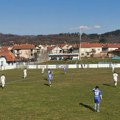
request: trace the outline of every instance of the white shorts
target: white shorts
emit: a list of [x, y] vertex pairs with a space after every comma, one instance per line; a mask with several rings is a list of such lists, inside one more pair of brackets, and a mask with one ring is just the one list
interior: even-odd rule
[[117, 79], [114, 79], [114, 82], [117, 82]]

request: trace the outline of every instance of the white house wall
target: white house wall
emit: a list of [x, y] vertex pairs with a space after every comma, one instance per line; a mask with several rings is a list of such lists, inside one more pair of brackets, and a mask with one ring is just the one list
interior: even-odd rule
[[91, 52], [91, 48], [81, 48], [81, 56], [83, 57], [87, 56], [85, 57], [89, 56], [87, 53]]
[[18, 50], [20, 51], [14, 50], [14, 53], [16, 57], [18, 53], [20, 57], [29, 58], [31, 57], [31, 50]]
[[81, 48], [81, 51], [82, 53], [91, 52], [91, 48]]
[[98, 47], [94, 48], [91, 48], [95, 50], [95, 54], [100, 53], [102, 52], [102, 48], [100, 47], [96, 48]]
[[60, 53], [60, 52], [62, 49], [58, 47], [54, 47], [56, 48], [52, 49], [51, 53], [53, 54], [56, 53]]
[[18, 51], [20, 52], [20, 57], [29, 58], [31, 57], [31, 50], [22, 50]]
[[112, 51], [117, 49], [119, 48], [108, 48], [108, 51]]

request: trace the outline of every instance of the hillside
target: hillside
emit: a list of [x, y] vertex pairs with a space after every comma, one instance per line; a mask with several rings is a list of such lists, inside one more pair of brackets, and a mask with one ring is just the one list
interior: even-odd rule
[[[24, 43], [37, 44], [35, 45], [42, 44], [54, 44], [71, 43], [79, 43], [79, 33], [62, 33], [58, 34], [44, 35], [22, 35], [24, 36], [20, 35], [8, 34], [2, 34], [1, 32], [0, 37], [0, 41], [1, 45], [8, 45]], [[115, 30], [117, 31], [113, 31], [102, 34], [87, 34], [83, 33], [82, 36], [82, 42], [92, 42], [109, 43], [120, 43], [120, 30]]]

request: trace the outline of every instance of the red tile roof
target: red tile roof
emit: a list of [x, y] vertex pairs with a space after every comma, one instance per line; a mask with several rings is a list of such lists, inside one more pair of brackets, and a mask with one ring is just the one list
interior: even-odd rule
[[0, 52], [5, 51], [9, 51], [7, 46], [3, 46], [0, 48]]
[[20, 45], [16, 44], [15, 44], [12, 49], [34, 49], [35, 47], [35, 45], [31, 44], [18, 44]]
[[[108, 48], [120, 48], [120, 44], [108, 44], [94, 43], [90, 43], [82, 42], [81, 45], [82, 48], [90, 48], [94, 47], [95, 49], [95, 47]], [[74, 47], [79, 47], [80, 44], [73, 44], [75, 45], [71, 45]]]
[[[98, 47], [102, 47], [102, 44], [98, 43], [81, 43], [81, 48], [89, 48]], [[79, 45], [78, 44], [78, 46], [79, 46]]]
[[81, 43], [81, 48], [91, 48], [91, 45], [88, 43]]
[[57, 46], [48, 46], [47, 49], [48, 51], [53, 49]]
[[105, 47], [110, 48], [120, 48], [120, 44], [115, 44], [117, 43], [113, 44], [103, 44], [103, 48], [107, 48]]
[[58, 46], [62, 47], [66, 45], [67, 44], [59, 44]]
[[91, 43], [91, 45], [90, 43], [91, 47], [102, 47], [102, 44], [100, 43]]
[[9, 51], [1, 51], [0, 53], [0, 57], [5, 57], [8, 62], [12, 62], [16, 61], [16, 59], [14, 55], [14, 54]]
[[[92, 43], [82, 42], [81, 45], [81, 48], [88, 48], [97, 47], [101, 47], [102, 49], [102, 44], [98, 43]], [[72, 44], [72, 47], [77, 48], [80, 46], [80, 44]]]

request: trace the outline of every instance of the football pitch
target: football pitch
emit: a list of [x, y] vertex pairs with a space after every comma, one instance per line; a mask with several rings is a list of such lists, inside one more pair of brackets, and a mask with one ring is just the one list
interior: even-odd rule
[[[32, 70], [28, 70], [28, 77], [25, 79], [23, 79], [23, 69], [17, 70], [12, 70], [0, 71], [1, 74], [4, 73], [6, 77], [6, 84], [4, 89], [0, 88], [0, 120], [120, 120], [120, 115], [119, 117], [120, 109], [120, 81], [118, 81], [118, 86], [114, 87], [112, 76], [112, 69], [69, 69], [65, 75], [62, 69], [53, 69], [53, 79], [51, 88], [48, 86], [47, 75], [47, 69], [43, 75], [40, 69]], [[93, 100], [93, 96], [92, 89], [97, 85], [98, 85], [103, 94], [103, 98], [100, 105], [100, 112], [98, 113], [93, 110], [94, 103]], [[116, 73], [120, 74], [120, 70], [116, 69]]]

